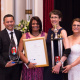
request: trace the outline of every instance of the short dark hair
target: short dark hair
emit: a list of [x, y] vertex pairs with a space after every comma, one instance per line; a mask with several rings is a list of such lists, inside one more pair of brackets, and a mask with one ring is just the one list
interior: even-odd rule
[[80, 18], [75, 18], [74, 20], [73, 18], [72, 25], [74, 21], [80, 22]]
[[13, 17], [13, 21], [14, 20], [14, 16], [10, 14], [6, 14], [3, 19], [4, 22], [5, 20], [5, 18], [8, 17]]
[[61, 11], [59, 10], [53, 9], [55, 10], [53, 10], [49, 13], [49, 17], [51, 17], [51, 14], [54, 14], [59, 16], [59, 18], [62, 18], [63, 17]]
[[39, 29], [40, 27], [39, 32], [40, 34], [42, 30], [42, 23], [39, 17], [37, 16], [35, 16], [31, 18], [29, 25], [29, 30], [32, 35], [32, 21], [35, 20], [36, 20], [39, 25]]

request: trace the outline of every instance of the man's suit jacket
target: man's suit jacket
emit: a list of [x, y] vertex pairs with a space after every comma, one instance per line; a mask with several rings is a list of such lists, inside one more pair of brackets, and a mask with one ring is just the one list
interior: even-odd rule
[[[4, 68], [6, 64], [10, 59], [9, 58], [9, 53], [10, 39], [8, 33], [6, 29], [5, 29], [1, 31], [0, 32], [0, 67], [3, 67]], [[14, 30], [18, 43], [19, 45], [19, 41], [22, 35], [23, 34], [19, 31], [18, 30]]]

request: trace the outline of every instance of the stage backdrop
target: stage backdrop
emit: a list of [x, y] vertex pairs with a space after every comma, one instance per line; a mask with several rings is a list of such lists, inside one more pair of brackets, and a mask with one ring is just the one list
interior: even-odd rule
[[51, 28], [52, 27], [50, 21], [49, 16], [49, 12], [53, 10], [54, 8], [54, 0], [43, 0], [43, 31], [48, 32], [49, 28]]
[[80, 0], [54, 0], [55, 3], [54, 8], [55, 9], [57, 9], [61, 11], [63, 15], [63, 19], [62, 20], [61, 25], [65, 30], [66, 28], [66, 30], [69, 36], [70, 35], [72, 34], [72, 30], [71, 25], [73, 19], [76, 18], [80, 18]]

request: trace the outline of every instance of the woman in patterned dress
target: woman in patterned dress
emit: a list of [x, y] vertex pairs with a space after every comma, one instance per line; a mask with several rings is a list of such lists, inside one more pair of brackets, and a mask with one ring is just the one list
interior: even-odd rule
[[26, 63], [29, 68], [27, 70], [27, 68], [23, 63], [22, 74], [22, 80], [43, 80], [43, 68], [41, 67], [36, 68], [35, 65], [36, 64], [29, 61], [28, 60], [24, 55], [23, 52], [23, 47], [24, 49], [23, 44], [23, 39], [33, 38], [40, 37], [45, 37], [46, 40], [47, 34], [48, 33], [43, 32], [42, 29], [42, 24], [40, 19], [38, 18], [40, 17], [35, 16], [31, 18], [29, 25], [29, 31], [31, 31], [24, 34], [23, 35], [20, 40], [19, 47], [20, 53], [20, 57], [23, 62]]

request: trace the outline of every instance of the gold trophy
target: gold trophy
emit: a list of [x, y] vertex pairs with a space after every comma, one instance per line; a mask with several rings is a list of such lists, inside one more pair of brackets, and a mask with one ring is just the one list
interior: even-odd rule
[[58, 34], [57, 36], [58, 29], [56, 28], [56, 24], [54, 27], [55, 27], [54, 31], [55, 35], [55, 38], [53, 39], [57, 39], [58, 38]]
[[[51, 48], [52, 60], [52, 67], [56, 65], [60, 60], [62, 56], [63, 52], [63, 48], [62, 39], [64, 38], [61, 38], [61, 33], [59, 36], [58, 31], [58, 29], [56, 27], [56, 24], [54, 27], [56, 28], [54, 30], [55, 36], [52, 34], [51, 35]], [[58, 54], [57, 56], [54, 56], [55, 48], [54, 50], [54, 45], [55, 39], [58, 45], [58, 50], [57, 48]], [[61, 69], [60, 71], [62, 71], [63, 63]], [[53, 39], [53, 37], [54, 37], [54, 38]]]

